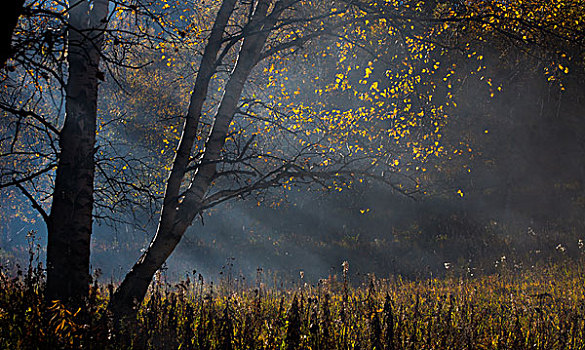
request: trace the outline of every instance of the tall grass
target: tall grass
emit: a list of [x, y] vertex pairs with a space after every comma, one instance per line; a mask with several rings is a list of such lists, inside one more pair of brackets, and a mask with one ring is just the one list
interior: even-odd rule
[[569, 265], [523, 270], [510, 270], [502, 268], [498, 274], [483, 276], [450, 276], [446, 278], [411, 281], [398, 278], [380, 279], [372, 276], [362, 285], [353, 287], [348, 281], [348, 266], [344, 265], [339, 278], [333, 276], [314, 285], [299, 283], [297, 287], [286, 290], [267, 288], [261, 283], [251, 287], [225, 281], [218, 286], [206, 283], [201, 276], [192, 275], [180, 283], [170, 286], [159, 273], [139, 311], [136, 321], [115, 329], [107, 310], [108, 298], [115, 286], [94, 283], [85, 306], [76, 310], [68, 310], [59, 302], [49, 302], [42, 297], [44, 281], [43, 268], [31, 257], [28, 268], [23, 271], [0, 270], [0, 348], [11, 349], [81, 348], [92, 349], [408, 349], [585, 349], [585, 272], [577, 260]]

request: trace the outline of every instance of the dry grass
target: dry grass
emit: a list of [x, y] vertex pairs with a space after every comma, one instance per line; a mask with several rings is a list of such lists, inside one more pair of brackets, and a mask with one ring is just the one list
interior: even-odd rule
[[350, 287], [344, 273], [340, 278], [332, 277], [313, 286], [304, 284], [289, 290], [268, 289], [260, 285], [250, 288], [225, 282], [215, 287], [199, 278], [187, 279], [174, 287], [162, 282], [155, 282], [139, 313], [136, 323], [114, 330], [106, 308], [113, 286], [94, 284], [86, 307], [71, 312], [58, 303], [46, 303], [42, 298], [43, 270], [32, 266], [10, 278], [5, 270], [0, 276], [0, 348], [14, 349], [59, 348], [122, 349], [436, 349], [585, 349], [585, 316], [584, 271], [579, 262], [566, 265], [512, 272], [504, 268], [496, 275], [462, 278], [452, 277], [419, 281], [370, 278], [369, 282], [359, 287]]

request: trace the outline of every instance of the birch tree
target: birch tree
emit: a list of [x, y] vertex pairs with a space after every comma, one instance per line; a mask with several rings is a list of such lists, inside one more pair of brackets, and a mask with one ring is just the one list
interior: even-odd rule
[[65, 101], [66, 115], [64, 125], [59, 134], [59, 153], [51, 212], [48, 217], [47, 274], [47, 282], [46, 293], [49, 300], [57, 299], [78, 302], [87, 296], [90, 279], [89, 269], [90, 247], [93, 220], [94, 166], [94, 156], [96, 137], [96, 122], [100, 57], [109, 5], [108, 0], [94, 0], [91, 8], [88, 0], [71, 1], [69, 12], [68, 51], [68, 76]]
[[216, 162], [224, 145], [230, 123], [235, 113], [245, 83], [250, 72], [259, 60], [266, 41], [283, 11], [295, 1], [289, 0], [276, 1], [264, 0], [257, 1], [245, 27], [245, 36], [241, 44], [236, 64], [231, 72], [222, 98], [214, 118], [214, 123], [206, 143], [205, 151], [198, 168], [197, 173], [183, 196], [179, 192], [190, 162], [192, 149], [201, 117], [202, 108], [206, 98], [211, 78], [216, 72], [218, 57], [221, 49], [225, 29], [236, 5], [236, 0], [224, 0], [219, 9], [204, 52], [190, 102], [188, 113], [186, 117], [182, 135], [168, 180], [161, 214], [156, 234], [148, 248], [137, 262], [114, 294], [111, 301], [113, 310], [120, 315], [131, 313], [137, 301], [142, 301], [154, 274], [171, 254], [203, 205], [203, 200], [216, 171]]

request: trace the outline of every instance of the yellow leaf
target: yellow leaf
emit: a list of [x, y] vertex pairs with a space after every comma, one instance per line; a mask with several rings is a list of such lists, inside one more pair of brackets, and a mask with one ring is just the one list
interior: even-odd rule
[[366, 74], [364, 78], [368, 78], [372, 72], [372, 69], [368, 67], [365, 70]]

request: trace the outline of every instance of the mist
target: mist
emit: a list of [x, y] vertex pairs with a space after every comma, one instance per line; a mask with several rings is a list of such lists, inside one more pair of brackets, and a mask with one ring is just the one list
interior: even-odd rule
[[[414, 279], [455, 273], [492, 273], [505, 262], [515, 269], [530, 268], [551, 260], [563, 261], [582, 255], [583, 210], [585, 205], [585, 139], [583, 73], [576, 63], [560, 85], [545, 74], [547, 62], [512, 46], [503, 50], [483, 42], [473, 47], [482, 52], [468, 59], [454, 49], [436, 71], [449, 76], [437, 84], [432, 101], [437, 105], [453, 100], [456, 104], [445, 104], [448, 117], [441, 121], [440, 137], [434, 134], [421, 142], [432, 119], [422, 118], [402, 141], [387, 148], [400, 179], [393, 186], [370, 179], [355, 179], [341, 191], [301, 181], [288, 189], [266, 190], [235, 198], [205, 210], [189, 228], [163, 270], [173, 282], [195, 272], [212, 281], [220, 280], [228, 268], [231, 274], [254, 281], [260, 269], [283, 283], [298, 283], [300, 271], [310, 283], [340, 273], [342, 262], [348, 261], [355, 281], [369, 274], [385, 277], [396, 275]], [[189, 79], [172, 80], [159, 73], [168, 64], [157, 51], [145, 54], [153, 63], [137, 73], [158, 81], [159, 85], [138, 87], [124, 72], [117, 72], [117, 82], [106, 81], [100, 106], [112, 109], [104, 113], [97, 157], [106, 174], [125, 180], [140, 178], [140, 184], [158, 195], [126, 205], [119, 192], [109, 189], [106, 177], [98, 179], [98, 205], [92, 240], [91, 268], [101, 270], [101, 279], [120, 281], [152, 240], [157, 224], [166, 177], [180, 133], [181, 115], [186, 108]], [[306, 64], [307, 68], [287, 77], [286, 88], [296, 91], [292, 102], [317, 101], [327, 108], [348, 111], [364, 101], [355, 95], [372, 90], [370, 82], [363, 87], [357, 81], [369, 76], [382, 82], [395, 63], [354, 53], [342, 63], [354, 69], [343, 78], [356, 85], [353, 90], [336, 92], [324, 97], [314, 93], [342, 71], [337, 55], [344, 53], [331, 38], [311, 42], [284, 67]], [[41, 247], [46, 244], [46, 229], [21, 193], [2, 189], [0, 248], [2, 261], [26, 261], [27, 234], [34, 231]], [[276, 148], [280, 154], [293, 154], [299, 150], [277, 131], [256, 135], [258, 145], [243, 149], [259, 156]], [[243, 94], [268, 96], [278, 89], [265, 87], [275, 63], [260, 62]], [[242, 114], [236, 120], [236, 135], [226, 143], [225, 154], [238, 156], [246, 141], [243, 130], [253, 124]], [[434, 156], [419, 158], [407, 153], [405, 144], [416, 141], [443, 149]], [[181, 48], [177, 61], [198, 61], [197, 50]], [[211, 119], [220, 96], [213, 96], [206, 103], [203, 119]], [[344, 149], [337, 154], [313, 156], [313, 162], [339, 158]], [[219, 72], [211, 84], [219, 90], [226, 73]], [[135, 95], [116, 94], [120, 84]], [[189, 69], [168, 65], [168, 69], [183, 73]], [[195, 148], [204, 149], [205, 138], [200, 138]], [[382, 118], [367, 127], [388, 123]], [[135, 169], [135, 173], [121, 172], [121, 167]], [[202, 126], [202, 135], [209, 130], [211, 123]], [[307, 123], [303, 132], [319, 125]], [[228, 51], [226, 57], [235, 58], [235, 52]], [[257, 113], [263, 117], [272, 116], [265, 111]], [[117, 157], [131, 160], [111, 161]], [[389, 51], [400, 49], [391, 45]]]

